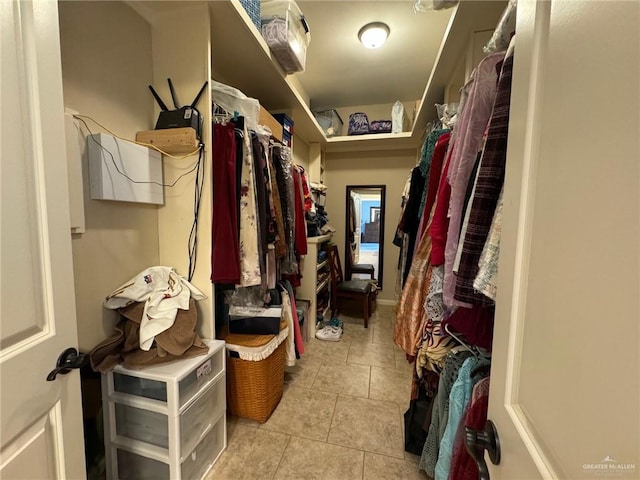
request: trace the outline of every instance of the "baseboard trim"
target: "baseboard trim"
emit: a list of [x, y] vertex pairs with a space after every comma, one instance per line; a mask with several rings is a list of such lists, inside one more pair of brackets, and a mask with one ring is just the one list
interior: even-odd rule
[[394, 300], [378, 299], [376, 300], [377, 304], [387, 306], [395, 306], [397, 305], [397, 301]]

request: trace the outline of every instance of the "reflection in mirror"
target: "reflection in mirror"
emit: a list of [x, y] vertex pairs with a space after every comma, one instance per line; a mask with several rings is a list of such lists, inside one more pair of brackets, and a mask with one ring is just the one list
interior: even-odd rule
[[382, 288], [383, 270], [385, 199], [386, 185], [346, 185], [346, 192], [345, 261], [345, 275], [347, 279], [363, 278], [376, 280], [379, 288]]

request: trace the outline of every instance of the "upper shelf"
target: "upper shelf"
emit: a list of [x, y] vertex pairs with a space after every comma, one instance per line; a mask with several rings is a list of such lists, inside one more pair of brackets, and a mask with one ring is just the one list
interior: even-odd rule
[[[309, 108], [310, 101], [295, 75], [287, 75], [272, 55], [268, 46], [238, 0], [209, 0], [211, 18], [211, 71], [214, 79], [237, 88], [250, 97], [257, 98], [268, 111], [286, 111], [294, 120], [296, 136], [300, 136], [304, 141], [320, 143], [327, 152], [410, 149], [419, 147], [427, 124], [436, 118], [435, 104], [443, 102], [445, 88], [469, 48], [472, 32], [494, 29], [508, 1], [463, 1], [455, 8], [442, 41], [440, 49], [424, 91], [411, 132], [354, 136], [326, 137]], [[170, 8], [184, 8], [184, 2], [129, 2], [128, 3], [150, 21], [158, 11], [166, 12]]]
[[326, 137], [311, 112], [308, 99], [295, 76], [286, 74], [272, 56], [268, 46], [238, 0], [214, 1], [209, 2], [211, 15], [212, 75], [214, 79], [237, 88], [250, 97], [257, 98], [266, 109], [272, 111], [288, 111], [294, 120], [296, 134], [301, 136], [307, 142], [326, 142]]

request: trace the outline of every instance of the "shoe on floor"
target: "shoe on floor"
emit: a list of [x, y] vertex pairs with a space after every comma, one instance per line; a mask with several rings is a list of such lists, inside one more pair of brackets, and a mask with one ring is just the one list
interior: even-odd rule
[[333, 318], [331, 318], [329, 322], [329, 326], [337, 327], [341, 329], [342, 331], [343, 327], [343, 323], [339, 318], [335, 317]]
[[335, 327], [328, 326], [316, 331], [316, 338], [320, 340], [329, 341], [334, 341], [336, 342], [341, 340], [342, 333], [342, 329]]

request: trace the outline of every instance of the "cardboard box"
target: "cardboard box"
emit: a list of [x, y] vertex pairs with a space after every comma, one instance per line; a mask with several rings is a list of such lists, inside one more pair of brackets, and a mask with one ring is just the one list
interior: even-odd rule
[[260, 110], [260, 114], [258, 124], [268, 127], [272, 133], [272, 137], [281, 142], [283, 141], [283, 126], [265, 109], [261, 105]]

